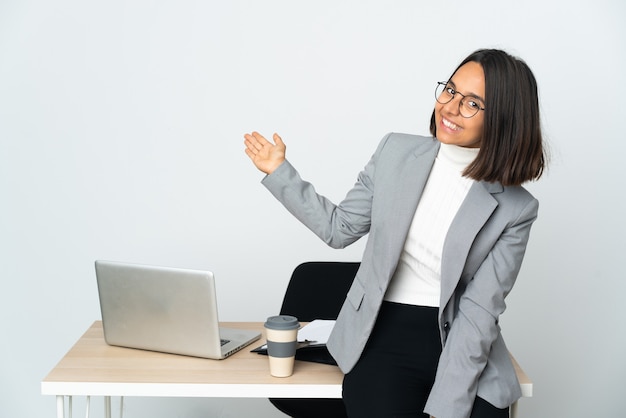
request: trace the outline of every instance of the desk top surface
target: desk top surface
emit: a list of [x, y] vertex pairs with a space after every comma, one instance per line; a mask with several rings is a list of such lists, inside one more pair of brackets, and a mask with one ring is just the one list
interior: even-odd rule
[[[340, 397], [343, 375], [337, 366], [299, 361], [295, 362], [293, 375], [284, 379], [270, 376], [267, 356], [249, 352], [254, 348], [265, 343], [264, 336], [226, 359], [213, 360], [112, 346], [105, 343], [101, 321], [96, 321], [42, 381], [42, 393], [60, 395], [147, 396], [173, 396], [298, 397], [306, 394], [310, 397]], [[225, 322], [220, 325], [225, 327], [263, 330], [263, 322]]]

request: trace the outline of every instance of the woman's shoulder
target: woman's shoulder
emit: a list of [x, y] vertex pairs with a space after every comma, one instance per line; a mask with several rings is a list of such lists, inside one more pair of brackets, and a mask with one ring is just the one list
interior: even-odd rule
[[505, 195], [510, 199], [514, 199], [512, 200], [527, 202], [527, 201], [536, 200], [536, 199], [522, 184], [517, 186], [503, 186], [504, 195]]
[[433, 136], [424, 136], [412, 134], [389, 132], [382, 140], [379, 146], [379, 150], [382, 150], [383, 148], [399, 150], [403, 152], [406, 152], [411, 150], [430, 149], [438, 147], [439, 143]]
[[491, 194], [498, 202], [501, 211], [511, 211], [514, 213], [518, 213], [521, 211], [528, 211], [532, 212], [536, 215], [539, 205], [538, 201], [527, 189], [522, 186], [504, 186], [501, 193]]
[[419, 145], [434, 145], [438, 142], [434, 137], [430, 136], [425, 136], [413, 134], [395, 132], [391, 132], [386, 135], [384, 139], [398, 143], [402, 144]]

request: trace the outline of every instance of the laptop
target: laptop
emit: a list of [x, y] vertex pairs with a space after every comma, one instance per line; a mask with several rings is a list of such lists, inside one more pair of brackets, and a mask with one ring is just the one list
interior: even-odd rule
[[260, 338], [261, 334], [259, 331], [219, 328], [214, 275], [209, 271], [192, 270], [97, 260], [95, 266], [105, 340], [110, 345], [213, 359], [223, 359], [236, 352]]

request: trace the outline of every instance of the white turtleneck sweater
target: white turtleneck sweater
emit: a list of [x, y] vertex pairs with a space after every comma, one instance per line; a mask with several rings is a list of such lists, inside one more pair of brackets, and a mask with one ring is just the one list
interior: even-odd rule
[[390, 283], [385, 296], [386, 301], [422, 306], [439, 307], [440, 301], [441, 260], [444, 241], [452, 221], [474, 181], [461, 175], [464, 170], [478, 155], [479, 148], [466, 148], [442, 143], [416, 210], [396, 271]]

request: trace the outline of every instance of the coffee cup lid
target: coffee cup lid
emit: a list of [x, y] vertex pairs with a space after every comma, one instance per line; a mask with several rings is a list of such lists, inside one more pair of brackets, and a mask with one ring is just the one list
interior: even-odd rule
[[287, 330], [296, 329], [300, 327], [300, 325], [296, 317], [288, 315], [279, 315], [275, 316], [272, 316], [266, 319], [265, 326], [267, 328], [281, 330]]

